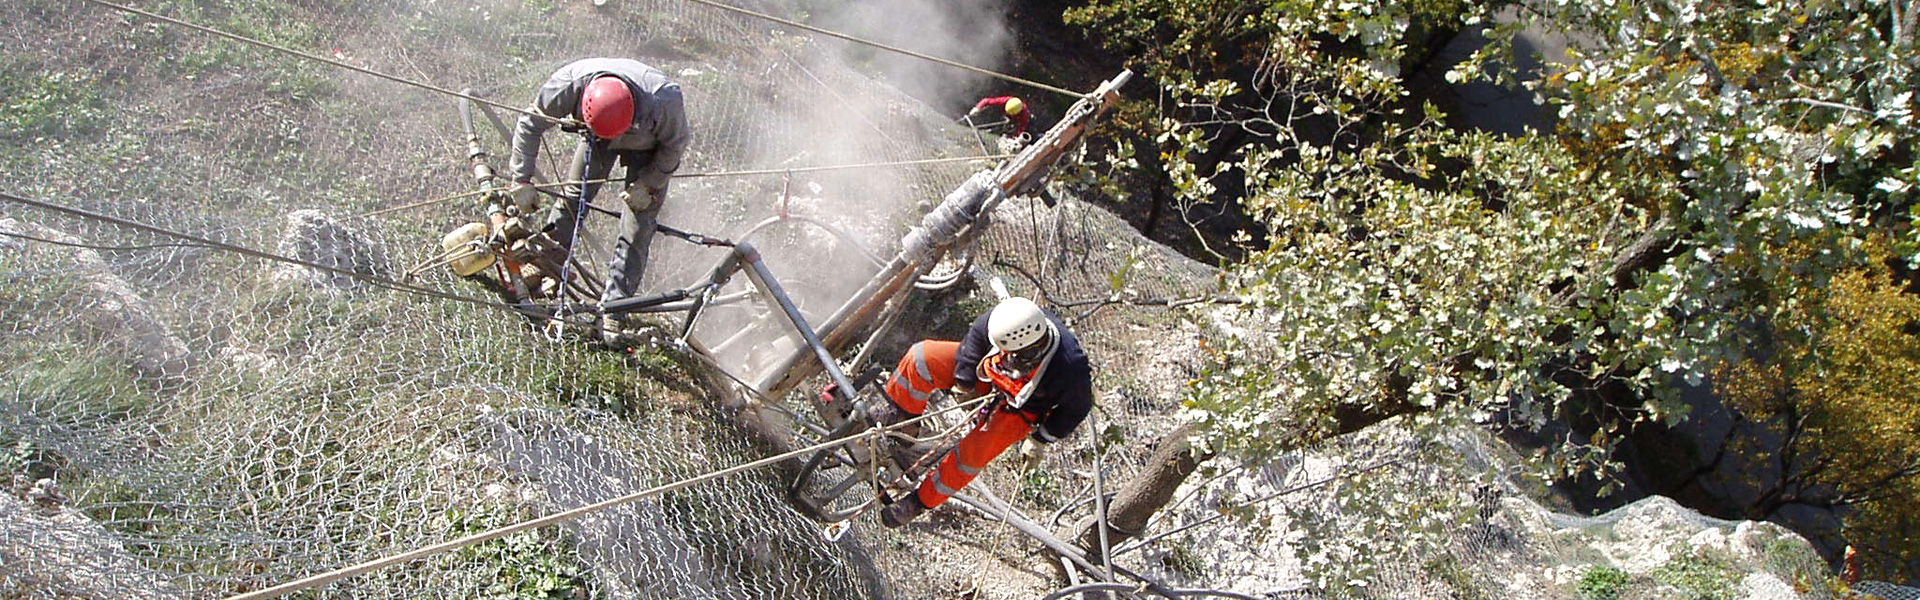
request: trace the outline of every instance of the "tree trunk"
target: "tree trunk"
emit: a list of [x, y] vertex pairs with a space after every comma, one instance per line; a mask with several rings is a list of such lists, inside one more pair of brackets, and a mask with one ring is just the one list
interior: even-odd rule
[[[1139, 534], [1146, 526], [1153, 515], [1170, 501], [1182, 482], [1204, 462], [1213, 456], [1209, 453], [1196, 453], [1189, 442], [1194, 426], [1188, 423], [1179, 426], [1162, 439], [1143, 470], [1122, 488], [1108, 507], [1108, 540], [1110, 547]], [[1076, 533], [1070, 538], [1091, 557], [1100, 558], [1101, 541], [1095, 518], [1089, 517], [1074, 525]]]

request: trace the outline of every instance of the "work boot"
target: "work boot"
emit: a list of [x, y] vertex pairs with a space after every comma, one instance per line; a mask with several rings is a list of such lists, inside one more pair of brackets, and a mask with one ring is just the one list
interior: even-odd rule
[[915, 519], [928, 508], [918, 497], [917, 492], [910, 492], [906, 497], [885, 508], [881, 517], [882, 524], [889, 528], [897, 528]]

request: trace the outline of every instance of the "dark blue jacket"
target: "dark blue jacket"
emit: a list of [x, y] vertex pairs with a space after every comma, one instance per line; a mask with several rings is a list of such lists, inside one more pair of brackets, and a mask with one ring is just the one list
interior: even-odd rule
[[[1060, 334], [1059, 345], [1039, 381], [1028, 385], [1039, 385], [1022, 408], [1036, 423], [1034, 438], [1043, 442], [1051, 442], [1069, 435], [1088, 416], [1093, 404], [1090, 364], [1078, 340], [1058, 318], [1048, 311], [1047, 316]], [[981, 315], [972, 325], [962, 341], [956, 356], [954, 379], [961, 386], [973, 386], [979, 381], [978, 366], [994, 350], [987, 331], [988, 315]]]

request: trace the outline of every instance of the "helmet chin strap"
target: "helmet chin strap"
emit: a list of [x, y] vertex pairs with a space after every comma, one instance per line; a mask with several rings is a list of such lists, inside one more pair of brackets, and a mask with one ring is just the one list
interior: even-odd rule
[[[1031, 378], [1018, 394], [1008, 400], [1008, 406], [1017, 409], [1022, 408], [1037, 388], [1036, 384], [1040, 381], [1058, 348], [1060, 337], [1058, 329], [1051, 320], [1047, 320], [1048, 332], [1047, 346]], [[999, 354], [1005, 352], [996, 350]]]

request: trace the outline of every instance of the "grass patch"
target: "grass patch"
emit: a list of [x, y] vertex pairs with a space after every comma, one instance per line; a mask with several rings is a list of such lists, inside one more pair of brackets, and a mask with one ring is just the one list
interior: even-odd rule
[[1196, 550], [1194, 542], [1188, 539], [1180, 539], [1169, 544], [1169, 553], [1164, 559], [1164, 564], [1173, 571], [1191, 579], [1199, 580], [1204, 578], [1208, 573], [1208, 564], [1206, 558]]
[[99, 92], [100, 82], [95, 74], [87, 72], [46, 72], [25, 61], [9, 58], [0, 58], [0, 140], [27, 142], [50, 137], [72, 139], [94, 135], [102, 130], [101, 124], [115, 117], [105, 97]]
[[[1063, 494], [1059, 478], [1055, 476], [1052, 470], [1042, 467], [1023, 470], [1019, 475], [1019, 486], [1015, 496], [1023, 503], [1051, 510], [1060, 506]], [[1017, 462], [1018, 445], [1008, 450], [1008, 454], [1015, 454], [1003, 458], [1016, 459], [1007, 462]]]
[[535, 373], [536, 387], [553, 394], [556, 400], [566, 405], [604, 411], [630, 420], [646, 416], [648, 408], [647, 398], [642, 392], [649, 381], [641, 370], [627, 364], [626, 355], [612, 352], [583, 352], [569, 361], [555, 361], [543, 363], [549, 367]]
[[[247, 70], [272, 93], [298, 100], [312, 99], [331, 90], [330, 68], [244, 43], [130, 16], [126, 18], [132, 32], [128, 41], [129, 48], [151, 52], [160, 73], [192, 79], [215, 73]], [[311, 15], [295, 12], [294, 5], [276, 0], [169, 0], [149, 8], [156, 13], [275, 46], [310, 52], [321, 51], [322, 28]]]

